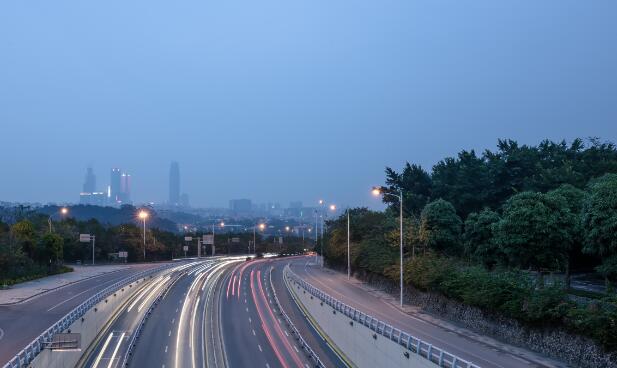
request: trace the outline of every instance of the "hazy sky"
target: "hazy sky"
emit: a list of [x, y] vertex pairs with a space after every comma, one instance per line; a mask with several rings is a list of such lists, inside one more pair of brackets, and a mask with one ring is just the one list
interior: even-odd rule
[[166, 200], [170, 161], [180, 162], [183, 192], [189, 193], [193, 205], [226, 206], [229, 198], [249, 197], [256, 202], [302, 200], [307, 206], [322, 197], [343, 205], [377, 205], [369, 193], [370, 185], [383, 183], [384, 166], [399, 168], [408, 160], [430, 168], [437, 160], [463, 149], [493, 148], [499, 136], [534, 144], [544, 138], [558, 139], [593, 136], [617, 141], [617, 2], [613, 0], [420, 1], [408, 0], [236, 0], [28, 1], [6, 0], [0, 3], [0, 201], [77, 201], [87, 166], [92, 165], [101, 188], [109, 183], [109, 168], [118, 166], [133, 174], [133, 195], [136, 202]]

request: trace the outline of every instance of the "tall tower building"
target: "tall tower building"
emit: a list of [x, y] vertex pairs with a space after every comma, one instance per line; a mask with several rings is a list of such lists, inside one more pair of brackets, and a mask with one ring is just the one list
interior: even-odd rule
[[180, 205], [180, 177], [179, 164], [175, 161], [171, 163], [169, 175], [169, 205], [175, 206]]
[[131, 201], [130, 196], [131, 198], [131, 175], [127, 173], [122, 173], [121, 177], [120, 196], [120, 200], [124, 203], [130, 203]]
[[85, 179], [83, 186], [83, 192], [88, 193], [92, 193], [96, 191], [96, 177], [93, 172], [93, 168], [89, 167], [86, 174]]
[[122, 174], [120, 168], [112, 168], [111, 172], [110, 181], [110, 199], [112, 203], [116, 203], [121, 200], [121, 178]]

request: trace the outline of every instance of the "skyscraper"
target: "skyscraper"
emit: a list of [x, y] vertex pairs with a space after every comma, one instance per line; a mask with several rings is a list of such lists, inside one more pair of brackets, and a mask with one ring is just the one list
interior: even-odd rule
[[127, 204], [131, 202], [131, 175], [127, 173], [122, 173], [121, 178], [120, 197], [120, 201], [125, 204]]
[[176, 206], [180, 205], [180, 177], [179, 164], [175, 161], [171, 163], [169, 175], [169, 205]]
[[121, 190], [121, 170], [118, 168], [112, 168], [111, 172], [110, 181], [110, 200], [112, 203], [116, 203], [121, 200], [120, 196]]
[[93, 170], [91, 167], [87, 168], [87, 171], [85, 179], [83, 186], [83, 192], [90, 193], [95, 192], [96, 190], [96, 177], [93, 172]]

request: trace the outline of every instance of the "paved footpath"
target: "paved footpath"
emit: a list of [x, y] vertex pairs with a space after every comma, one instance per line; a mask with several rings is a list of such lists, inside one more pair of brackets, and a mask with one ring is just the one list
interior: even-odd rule
[[23, 302], [39, 295], [83, 280], [124, 269], [130, 266], [122, 265], [82, 266], [71, 266], [75, 271], [62, 274], [54, 275], [14, 285], [8, 289], [0, 290], [0, 305], [9, 305]]

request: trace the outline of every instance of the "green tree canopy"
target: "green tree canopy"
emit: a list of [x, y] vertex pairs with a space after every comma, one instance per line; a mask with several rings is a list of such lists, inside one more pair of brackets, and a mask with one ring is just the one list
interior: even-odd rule
[[586, 245], [584, 250], [589, 253], [598, 255], [603, 257], [603, 265], [600, 269], [607, 277], [614, 276], [617, 272], [617, 263], [614, 258], [617, 257], [617, 174], [607, 174], [598, 179], [591, 182], [589, 186], [589, 194], [583, 208], [583, 225], [586, 231]]
[[551, 196], [540, 193], [530, 192], [524, 192], [511, 197], [504, 206], [502, 219], [494, 226], [495, 240], [507, 257], [511, 265], [525, 268], [529, 267], [536, 270], [545, 269], [559, 269], [564, 265], [572, 243], [572, 230], [576, 225], [576, 218], [570, 212], [564, 199], [559, 196]]
[[461, 244], [460, 239], [462, 222], [451, 203], [441, 199], [439, 199], [426, 205], [421, 214], [420, 237], [421, 241], [429, 248], [447, 254], [457, 254], [461, 253]]
[[486, 209], [478, 213], [471, 213], [467, 218], [464, 225], [463, 242], [465, 250], [465, 254], [474, 260], [481, 263], [490, 268], [499, 263], [504, 263], [504, 255], [494, 240], [493, 227], [500, 219], [499, 215], [496, 212]]

